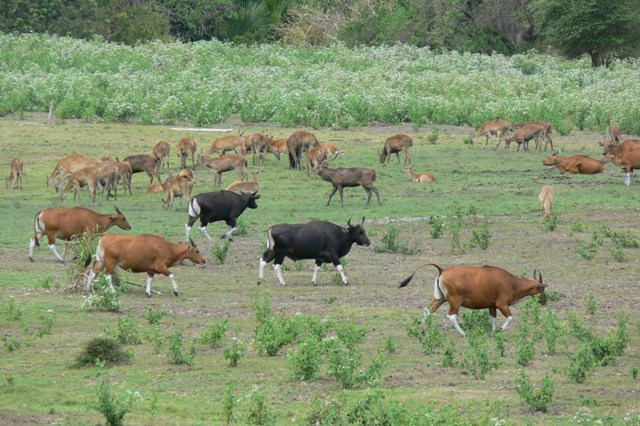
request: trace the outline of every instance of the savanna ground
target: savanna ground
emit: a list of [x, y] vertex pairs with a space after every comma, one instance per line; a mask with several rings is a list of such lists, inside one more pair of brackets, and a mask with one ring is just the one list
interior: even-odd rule
[[[119, 195], [117, 203], [99, 197], [94, 205], [85, 191], [74, 204], [71, 196], [65, 203], [44, 181], [59, 158], [76, 152], [99, 157], [149, 153], [157, 139], [172, 143], [171, 167], [178, 165], [175, 148], [178, 138], [192, 135], [203, 149], [219, 134], [171, 131], [169, 127], [116, 124], [59, 123], [54, 127], [43, 126], [41, 116], [27, 117], [23, 120], [6, 119], [0, 122], [2, 175], [7, 176], [11, 158], [18, 155], [25, 160], [24, 190], [0, 190], [0, 205], [3, 215], [0, 249], [0, 322], [6, 342], [21, 340], [23, 345], [10, 351], [6, 343], [0, 351], [0, 422], [7, 424], [47, 423], [92, 424], [105, 420], [91, 406], [96, 404], [97, 368], [72, 368], [75, 358], [89, 339], [114, 333], [118, 320], [131, 313], [140, 329], [151, 330], [143, 314], [150, 307], [171, 312], [159, 325], [165, 335], [181, 330], [187, 346], [214, 322], [228, 318], [227, 347], [233, 336], [250, 343], [236, 368], [231, 368], [222, 351], [198, 344], [193, 366], [170, 364], [166, 343], [158, 355], [149, 341], [127, 347], [134, 353], [130, 363], [107, 369], [115, 393], [139, 392], [142, 398], [124, 420], [131, 424], [223, 424], [223, 395], [229, 382], [235, 383], [237, 423], [246, 423], [252, 393], [257, 389], [268, 398], [278, 424], [302, 423], [313, 400], [344, 399], [349, 407], [371, 392], [365, 384], [344, 392], [323, 366], [316, 380], [300, 381], [289, 371], [286, 346], [274, 357], [259, 354], [251, 344], [256, 322], [251, 300], [268, 292], [272, 310], [287, 315], [301, 313], [338, 321], [351, 320], [368, 331], [362, 347], [366, 366], [389, 337], [394, 341], [398, 352], [387, 354], [388, 364], [379, 385], [388, 400], [396, 400], [413, 411], [432, 403], [436, 411], [448, 405], [466, 422], [483, 422], [483, 412], [516, 423], [568, 423], [584, 405], [591, 409], [591, 418], [619, 424], [630, 411], [639, 409], [640, 387], [630, 370], [640, 364], [639, 249], [626, 249], [614, 259], [608, 239], [590, 262], [576, 253], [579, 244], [591, 242], [592, 232], [604, 224], [616, 231], [636, 230], [640, 224], [638, 183], [626, 188], [618, 166], [608, 165], [604, 174], [592, 176], [565, 176], [540, 164], [547, 153], [492, 150], [481, 142], [474, 146], [462, 143], [470, 128], [440, 127], [436, 145], [428, 141], [432, 128], [415, 129], [410, 126], [379, 126], [350, 130], [316, 130], [319, 139], [340, 145], [344, 152], [331, 166], [368, 166], [376, 168], [383, 205], [365, 206], [365, 192], [360, 188], [346, 189], [343, 209], [336, 194], [330, 207], [325, 207], [330, 184], [301, 172], [288, 170], [286, 158], [279, 162], [271, 155], [259, 166], [262, 191], [257, 210], [247, 210], [241, 218], [248, 226], [248, 234], [234, 239], [225, 263], [220, 265], [211, 256], [211, 245], [194, 226], [192, 234], [208, 259], [205, 266], [174, 266], [181, 296], [173, 297], [167, 278], [154, 279], [154, 297], [147, 299], [142, 288], [131, 286], [121, 296], [121, 313], [112, 313], [83, 308], [83, 296], [66, 292], [69, 265], [59, 265], [45, 245], [36, 249], [34, 264], [26, 258], [36, 212], [50, 206], [83, 206], [108, 213], [116, 203], [133, 227], [131, 233], [157, 233], [175, 242], [184, 241], [185, 207], [162, 211], [159, 195], [146, 195], [147, 176], [133, 175], [133, 196]], [[628, 315], [630, 338], [625, 352], [611, 365], [600, 367], [582, 385], [571, 382], [566, 373], [579, 344], [570, 336], [555, 354], [548, 354], [542, 341], [537, 343], [535, 358], [525, 370], [538, 389], [545, 373], [555, 381], [555, 393], [547, 413], [532, 413], [516, 394], [515, 379], [520, 376], [514, 335], [522, 307], [513, 307], [515, 323], [504, 335], [507, 343], [505, 357], [498, 357], [490, 337], [491, 359], [502, 363], [482, 380], [475, 379], [463, 366], [442, 367], [444, 349], [455, 342], [454, 359], [468, 349], [468, 340], [459, 337], [446, 318], [446, 305], [434, 316], [446, 339], [431, 355], [425, 355], [417, 339], [408, 336], [404, 325], [420, 315], [433, 290], [434, 269], [423, 269], [406, 289], [397, 286], [415, 266], [427, 261], [447, 266], [491, 264], [530, 277], [535, 268], [542, 270], [548, 290], [556, 293], [546, 306], [565, 323], [570, 312], [601, 335], [616, 327], [619, 315]], [[319, 287], [311, 286], [312, 262], [284, 271], [287, 286], [280, 286], [271, 267], [266, 268], [264, 284], [256, 287], [258, 259], [264, 249], [265, 231], [270, 225], [322, 219], [345, 225], [351, 215], [355, 220], [366, 216], [365, 227], [373, 245], [368, 248], [353, 246], [345, 270], [351, 286], [340, 286], [333, 266], [319, 272]], [[417, 172], [431, 171], [439, 180], [424, 186], [410, 181], [394, 157], [385, 168], [379, 164], [376, 150], [390, 134], [405, 131], [414, 138], [413, 161]], [[444, 218], [446, 228], [456, 210], [466, 212], [472, 207], [478, 213], [460, 233], [463, 245], [481, 224], [488, 224], [491, 235], [488, 249], [452, 250], [450, 231], [435, 240], [430, 234], [429, 215]], [[582, 153], [600, 158], [600, 134], [575, 132], [553, 140], [565, 153]], [[556, 187], [557, 228], [549, 233], [541, 228], [538, 191], [546, 183]], [[391, 222], [400, 229], [399, 240], [420, 252], [413, 255], [376, 253]], [[250, 131], [267, 131], [277, 137], [287, 137], [294, 129], [230, 123], [219, 126]], [[197, 168], [195, 193], [215, 190], [210, 170]], [[24, 336], [41, 326], [41, 315], [50, 315], [55, 321], [50, 335], [28, 339]], [[11, 317], [9, 303], [21, 311], [27, 332]], [[209, 225], [209, 234], [218, 235], [227, 227], [220, 223]], [[223, 186], [239, 178], [234, 173], [223, 174]], [[130, 275], [126, 280], [144, 285], [144, 275]], [[590, 294], [598, 306], [590, 314], [586, 304]], [[585, 226], [583, 231], [571, 230], [577, 219]]]

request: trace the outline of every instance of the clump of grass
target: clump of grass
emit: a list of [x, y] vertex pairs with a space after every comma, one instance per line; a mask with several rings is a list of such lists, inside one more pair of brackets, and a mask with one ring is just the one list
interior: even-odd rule
[[478, 230], [473, 230], [471, 238], [469, 242], [469, 247], [471, 248], [478, 247], [485, 251], [488, 248], [490, 243], [491, 235], [488, 224], [484, 223]]
[[114, 336], [120, 343], [125, 344], [134, 344], [134, 345], [142, 343], [142, 337], [140, 332], [136, 326], [137, 322], [131, 313], [128, 313], [124, 318], [118, 319]]
[[160, 330], [158, 324], [153, 324], [151, 330], [145, 332], [145, 338], [151, 343], [154, 348], [156, 354], [160, 354], [162, 348], [166, 342], [166, 337]]
[[492, 369], [497, 369], [501, 362], [491, 360], [491, 356], [487, 340], [487, 336], [484, 332], [477, 331], [468, 332], [469, 348], [462, 355], [462, 359], [460, 365], [468, 370], [475, 379], [482, 380]]
[[93, 407], [104, 416], [108, 425], [113, 426], [120, 426], [124, 425], [124, 416], [134, 408], [136, 401], [136, 395], [130, 391], [119, 395], [114, 393], [111, 387], [109, 376], [104, 373], [96, 387], [96, 391], [98, 398], [98, 403]]
[[223, 398], [223, 412], [226, 424], [232, 423], [235, 419], [235, 408], [237, 403], [236, 398], [234, 394], [235, 390], [235, 383], [230, 381], [227, 386]]
[[552, 214], [550, 217], [544, 219], [541, 224], [541, 229], [544, 231], [549, 232], [553, 231], [557, 228], [558, 224], [558, 217], [556, 214]]
[[239, 361], [245, 353], [246, 349], [246, 344], [240, 339], [236, 337], [232, 339], [232, 343], [230, 347], [229, 347], [224, 350], [224, 356], [227, 361], [229, 361], [229, 365], [232, 367], [236, 367]]
[[322, 343], [314, 336], [309, 336], [299, 344], [296, 350], [289, 350], [288, 356], [290, 369], [295, 379], [302, 380], [313, 380], [316, 376], [320, 368], [320, 363], [323, 350]]
[[120, 342], [112, 338], [99, 337], [89, 340], [84, 348], [76, 358], [75, 367], [82, 367], [88, 365], [94, 365], [97, 360], [109, 365], [128, 363], [131, 357], [130, 353], [125, 352]]
[[180, 365], [185, 364], [190, 366], [194, 363], [196, 351], [193, 345], [190, 350], [187, 351], [184, 346], [183, 339], [181, 331], [176, 329], [172, 335], [170, 339], [171, 343], [169, 349], [170, 357], [170, 361], [174, 364]]
[[437, 126], [433, 124], [431, 131], [431, 132], [427, 137], [428, 142], [433, 145], [437, 144], [439, 137], [439, 130]]
[[444, 337], [435, 319], [434, 315], [428, 315], [424, 320], [424, 335], [422, 331], [421, 321], [419, 317], [412, 317], [412, 324], [406, 324], [405, 327], [409, 336], [418, 339], [422, 347], [423, 353], [426, 355], [430, 355], [434, 352], [435, 348], [441, 345], [444, 341]]
[[222, 244], [217, 244], [211, 247], [211, 254], [214, 259], [216, 259], [219, 264], [224, 264], [225, 261], [228, 254], [230, 243], [226, 238]]
[[244, 236], [248, 235], [249, 230], [249, 226], [245, 220], [241, 218], [239, 218], [236, 223], [236, 228], [235, 233], [234, 231], [235, 236]]
[[587, 301], [587, 306], [588, 312], [592, 315], [596, 314], [597, 308], [597, 303], [593, 294], [594, 293], [589, 292], [586, 297]]
[[228, 319], [225, 318], [221, 321], [216, 322], [199, 337], [196, 341], [198, 343], [208, 345], [213, 348], [218, 347], [224, 341], [226, 332], [228, 328]]
[[252, 425], [258, 425], [263, 426], [275, 424], [275, 414], [271, 411], [269, 399], [262, 392], [260, 388], [256, 388], [249, 397], [248, 412], [246, 423]]
[[143, 315], [146, 320], [152, 325], [158, 325], [162, 319], [170, 314], [167, 310], [160, 311], [156, 310], [153, 306], [149, 305]]
[[581, 221], [581, 220], [582, 219], [578, 218], [572, 223], [571, 230], [574, 232], [584, 232], [586, 228], [585, 227]]
[[390, 337], [384, 340], [384, 348], [389, 354], [393, 354], [397, 353], [397, 349], [395, 341], [393, 338]]
[[546, 374], [543, 380], [541, 390], [536, 391], [523, 369], [520, 378], [516, 380], [516, 389], [518, 394], [532, 411], [537, 411], [546, 412], [553, 398], [554, 388], [554, 381]]
[[398, 227], [392, 224], [390, 224], [387, 228], [386, 232], [382, 239], [383, 246], [374, 246], [374, 251], [378, 253], [399, 253], [405, 255], [412, 255], [418, 252], [418, 248], [410, 248], [404, 243], [398, 241], [399, 232], [400, 232]]
[[436, 215], [430, 215], [429, 222], [431, 225], [430, 234], [433, 239], [438, 239], [444, 234], [445, 230], [445, 223], [444, 218], [435, 216]]
[[9, 298], [9, 299], [5, 307], [5, 316], [8, 321], [21, 321], [23, 314], [23, 310], [17, 306], [13, 298]]

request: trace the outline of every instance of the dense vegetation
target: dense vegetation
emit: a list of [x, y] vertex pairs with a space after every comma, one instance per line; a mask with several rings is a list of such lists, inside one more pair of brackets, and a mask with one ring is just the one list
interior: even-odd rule
[[134, 0], [61, 1], [57, 0], [0, 0], [0, 32], [38, 32], [89, 39], [98, 35], [109, 41], [131, 44], [152, 40], [171, 40], [194, 41], [216, 39], [244, 43], [278, 42], [299, 46], [325, 46], [341, 40], [348, 45], [387, 45], [399, 43], [436, 49], [450, 49], [467, 52], [514, 54], [534, 48], [544, 51], [554, 48], [571, 57], [590, 54], [594, 66], [606, 65], [614, 58], [637, 56], [640, 51], [640, 3], [633, 0], [576, 0], [569, 2], [562, 0], [338, 0]]
[[95, 40], [89, 41], [34, 34], [25, 36], [0, 35], [0, 114], [47, 111], [53, 98], [58, 117], [114, 121], [129, 120], [147, 124], [185, 122], [204, 125], [220, 122], [237, 113], [244, 122], [266, 122], [287, 125], [329, 126], [343, 128], [375, 122], [394, 123], [476, 125], [499, 116], [511, 121], [542, 119], [551, 121], [560, 133], [567, 133], [573, 128], [601, 129], [609, 123], [621, 125], [624, 133], [640, 134], [640, 61], [617, 61], [607, 68], [591, 68], [588, 60], [566, 61], [532, 52], [510, 57], [453, 52], [438, 54], [429, 49], [408, 46], [347, 48], [343, 45], [312, 49], [265, 45], [242, 47], [216, 41], [189, 43], [153, 42], [132, 47]]

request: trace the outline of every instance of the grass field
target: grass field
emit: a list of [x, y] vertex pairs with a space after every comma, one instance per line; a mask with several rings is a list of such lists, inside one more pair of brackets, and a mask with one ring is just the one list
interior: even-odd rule
[[[0, 249], [0, 320], [4, 342], [0, 355], [0, 424], [50, 423], [91, 424], [105, 420], [96, 409], [99, 367], [73, 368], [75, 359], [90, 338], [113, 334], [129, 313], [143, 338], [141, 344], [125, 346], [134, 354], [129, 364], [106, 368], [114, 394], [140, 393], [124, 421], [133, 424], [222, 424], [225, 418], [224, 401], [229, 382], [235, 383], [236, 423], [245, 424], [256, 419], [259, 396], [264, 396], [277, 424], [305, 424], [312, 409], [323, 400], [343, 401], [342, 413], [352, 421], [401, 419], [399, 403], [421, 423], [496, 424], [496, 418], [515, 424], [593, 422], [638, 424], [640, 386], [631, 369], [640, 367], [640, 327], [638, 287], [640, 249], [616, 247], [607, 237], [591, 261], [576, 252], [593, 240], [593, 232], [605, 225], [613, 232], [636, 231], [640, 224], [638, 183], [623, 187], [624, 173], [610, 163], [602, 175], [568, 177], [542, 165], [545, 153], [509, 151], [461, 142], [471, 129], [441, 126], [437, 143], [429, 143], [430, 128], [417, 131], [410, 126], [380, 126], [349, 130], [316, 130], [320, 139], [340, 145], [345, 153], [332, 166], [367, 166], [376, 168], [383, 205], [365, 208], [365, 192], [360, 188], [346, 189], [343, 209], [335, 196], [330, 207], [325, 207], [330, 184], [287, 169], [287, 162], [270, 157], [259, 168], [262, 193], [257, 210], [248, 210], [241, 217], [249, 232], [232, 241], [225, 264], [217, 264], [211, 253], [212, 246], [195, 228], [191, 232], [208, 260], [205, 266], [174, 266], [181, 296], [173, 297], [168, 279], [154, 279], [155, 294], [149, 300], [140, 287], [132, 286], [120, 296], [120, 314], [84, 308], [82, 295], [66, 292], [69, 265], [59, 265], [45, 246], [35, 250], [35, 263], [28, 263], [27, 253], [35, 212], [50, 206], [84, 206], [103, 212], [112, 211], [114, 202], [99, 198], [94, 205], [85, 191], [75, 205], [70, 197], [64, 204], [44, 180], [60, 157], [74, 153], [117, 157], [149, 152], [156, 141], [164, 138], [172, 143], [172, 166], [179, 164], [174, 150], [179, 137], [193, 136], [202, 148], [208, 146], [216, 134], [171, 131], [169, 127], [113, 124], [60, 123], [54, 127], [41, 126], [41, 117], [28, 117], [1, 121], [0, 171], [6, 177], [12, 156], [25, 159], [24, 190], [0, 190], [3, 215]], [[397, 285], [416, 266], [429, 260], [443, 266], [492, 264], [531, 277], [534, 269], [541, 269], [552, 297], [544, 311], [557, 315], [565, 341], [551, 354], [541, 334], [534, 342], [535, 355], [524, 370], [538, 389], [546, 373], [556, 385], [547, 413], [530, 411], [516, 392], [521, 336], [544, 331], [533, 323], [527, 331], [517, 328], [524, 321], [523, 304], [513, 308], [515, 323], [505, 334], [473, 340], [473, 345], [487, 344], [489, 359], [500, 363], [481, 380], [462, 361], [472, 352], [471, 339], [460, 338], [445, 317], [446, 306], [434, 315], [434, 333], [444, 336], [427, 356], [416, 338], [408, 335], [405, 326], [420, 315], [431, 295], [435, 270], [424, 269], [407, 289]], [[257, 317], [251, 302], [257, 296], [269, 295], [272, 311], [293, 318], [302, 314], [339, 323], [350, 320], [367, 331], [360, 346], [366, 368], [390, 338], [398, 351], [385, 354], [388, 363], [377, 386], [384, 394], [383, 403], [375, 399], [375, 390], [365, 383], [344, 391], [324, 360], [315, 380], [301, 381], [290, 370], [287, 353], [300, 347], [299, 341], [283, 347], [274, 357], [261, 354], [254, 344]], [[320, 272], [318, 288], [311, 285], [312, 262], [285, 262], [287, 286], [280, 286], [271, 268], [267, 268], [263, 285], [256, 287], [258, 259], [263, 249], [266, 229], [273, 224], [322, 219], [345, 225], [349, 217], [363, 218], [373, 247], [353, 247], [344, 270], [352, 285], [342, 287], [332, 266]], [[158, 233], [175, 242], [184, 240], [185, 208], [163, 211], [159, 195], [146, 195], [147, 176], [134, 175], [133, 196], [120, 195], [116, 203], [133, 227], [131, 233]], [[601, 336], [617, 330], [619, 315], [627, 315], [629, 338], [623, 353], [608, 365], [598, 367], [579, 385], [567, 376], [581, 344], [570, 326], [572, 316]], [[416, 172], [431, 171], [439, 180], [423, 186], [411, 182], [393, 157], [388, 167], [380, 167], [376, 150], [386, 138], [400, 130], [414, 137], [413, 160]], [[584, 153], [600, 159], [599, 134], [575, 132], [553, 140], [565, 154]], [[541, 229], [538, 193], [544, 183], [555, 186], [557, 226], [552, 232]], [[176, 329], [182, 333], [186, 348], [196, 347], [193, 366], [171, 364], [168, 341]], [[227, 318], [229, 326], [221, 349], [193, 343], [211, 324]], [[399, 241], [417, 254], [377, 253], [391, 224], [399, 229]], [[150, 338], [152, 327], [143, 315], [150, 309], [169, 312], [157, 329], [166, 342], [157, 354]], [[223, 353], [237, 336], [248, 345], [236, 368], [230, 366]], [[486, 224], [491, 235], [487, 249], [465, 247], [474, 232]], [[211, 172], [200, 168], [195, 171], [195, 193], [214, 190]], [[454, 211], [466, 215], [459, 235], [465, 253], [451, 245]], [[267, 130], [278, 138], [290, 135], [292, 128], [241, 125], [245, 133]], [[444, 220], [445, 235], [434, 240], [429, 216]], [[50, 334], [35, 335], [49, 317], [54, 321]], [[210, 224], [210, 235], [222, 234], [225, 224]], [[145, 276], [130, 274], [126, 280], [143, 285]], [[442, 366], [448, 348], [454, 366]], [[237, 179], [237, 175], [224, 174], [223, 186]], [[504, 356], [499, 355], [500, 336], [505, 344]], [[238, 129], [237, 120], [225, 124]]]

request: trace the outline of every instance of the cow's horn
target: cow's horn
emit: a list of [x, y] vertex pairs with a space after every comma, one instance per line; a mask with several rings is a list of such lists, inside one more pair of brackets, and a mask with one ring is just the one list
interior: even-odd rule
[[352, 219], [351, 215], [350, 218], [348, 220], [347, 224], [350, 228], [351, 226], [351, 217]]
[[543, 283], [542, 272], [540, 271], [538, 271], [538, 275], [539, 281], [541, 284]]
[[195, 243], [193, 239], [191, 239], [193, 238], [189, 236], [189, 241], [190, 245], [195, 246]]
[[365, 220], [365, 216], [364, 215], [361, 222], [361, 226], [363, 224]]
[[539, 278], [537, 277], [538, 271], [537, 269], [534, 269], [533, 274], [534, 279], [535, 279]]

